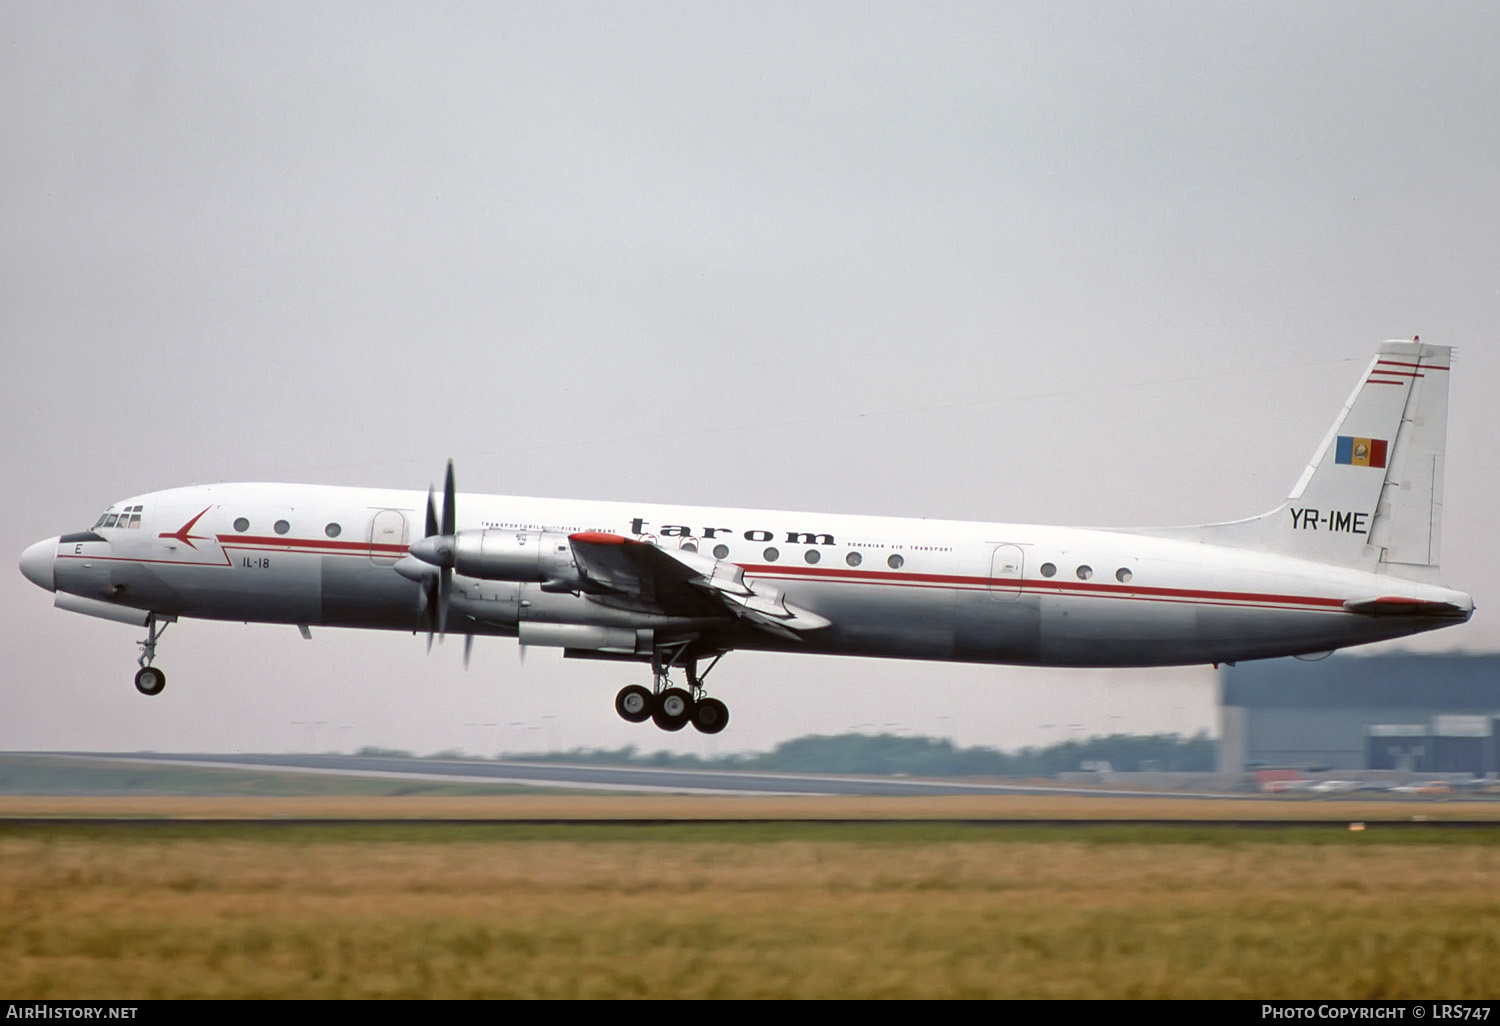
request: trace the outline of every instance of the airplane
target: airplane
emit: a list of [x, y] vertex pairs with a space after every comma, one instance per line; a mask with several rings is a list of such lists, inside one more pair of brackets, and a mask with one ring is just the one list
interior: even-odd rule
[[211, 484], [139, 494], [110, 506], [90, 529], [39, 541], [21, 554], [20, 570], [63, 609], [146, 628], [134, 685], [144, 695], [160, 694], [167, 679], [153, 661], [168, 624], [190, 618], [285, 624], [391, 630], [465, 635], [465, 664], [474, 635], [515, 637], [522, 646], [560, 647], [565, 657], [650, 663], [652, 685], [628, 684], [616, 694], [616, 711], [628, 721], [716, 734], [728, 724], [728, 706], [708, 694], [703, 681], [726, 653], [744, 649], [976, 663], [1087, 667], [1126, 667], [1218, 663], [1291, 655], [1317, 659], [1337, 649], [1463, 624], [1475, 610], [1470, 596], [1440, 583], [1439, 549], [1451, 348], [1413, 341], [1382, 344], [1287, 498], [1279, 508], [1247, 520], [1189, 527], [1112, 530], [457, 493], [450, 459], [440, 502], [433, 493], [299, 484]]

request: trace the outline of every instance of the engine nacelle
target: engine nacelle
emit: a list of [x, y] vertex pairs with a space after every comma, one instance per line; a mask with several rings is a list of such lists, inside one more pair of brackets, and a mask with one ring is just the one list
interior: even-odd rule
[[526, 646], [558, 647], [580, 651], [632, 655], [651, 655], [654, 633], [651, 629], [637, 629], [580, 624], [521, 622], [518, 629], [519, 643]]
[[458, 574], [478, 579], [541, 583], [544, 591], [566, 591], [580, 589], [582, 582], [573, 558], [569, 535], [559, 532], [523, 531], [500, 529], [459, 531], [455, 539], [454, 568]]

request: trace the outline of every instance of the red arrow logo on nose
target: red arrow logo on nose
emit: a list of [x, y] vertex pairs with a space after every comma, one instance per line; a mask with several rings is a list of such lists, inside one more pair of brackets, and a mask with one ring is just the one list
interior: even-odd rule
[[174, 533], [160, 533], [159, 538], [178, 540], [196, 550], [193, 540], [209, 540], [208, 536], [193, 536], [188, 533], [194, 526], [212, 507], [207, 507], [191, 519]]

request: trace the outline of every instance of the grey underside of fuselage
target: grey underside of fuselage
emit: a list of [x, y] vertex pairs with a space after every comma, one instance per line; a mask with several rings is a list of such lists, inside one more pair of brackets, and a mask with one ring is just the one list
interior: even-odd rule
[[1193, 665], [1309, 653], [1412, 634], [1410, 621], [1399, 624], [1333, 610], [1326, 612], [1255, 610], [1226, 606], [943, 589], [913, 589], [905, 598], [893, 598], [885, 587], [876, 594], [860, 594], [862, 585], [839, 585], [788, 592], [788, 599], [818, 610], [835, 625], [800, 642], [760, 634], [737, 645], [744, 648], [995, 664], [1094, 667]]
[[[579, 595], [543, 593], [537, 585], [457, 579], [449, 632], [515, 636], [521, 621], [653, 627], [660, 639], [695, 637], [704, 649], [742, 649], [976, 663], [1069, 666], [1153, 666], [1241, 660], [1319, 651], [1414, 633], [1410, 623], [1343, 613], [1265, 610], [1195, 603], [1168, 603], [927, 587], [902, 588], [851, 583], [808, 583], [787, 587], [787, 599], [832, 621], [829, 627], [787, 638], [728, 617], [717, 621], [687, 621], [610, 609]], [[279, 559], [275, 574], [257, 575], [229, 567], [159, 568], [150, 564], [121, 562], [110, 571], [114, 601], [159, 612], [197, 618], [411, 631], [430, 629], [422, 607], [421, 587], [373, 560], [338, 556], [310, 556]], [[224, 573], [236, 574], [236, 588], [222, 587]]]

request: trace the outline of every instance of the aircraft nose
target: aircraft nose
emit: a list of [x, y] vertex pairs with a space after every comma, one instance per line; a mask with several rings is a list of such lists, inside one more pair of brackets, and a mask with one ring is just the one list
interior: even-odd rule
[[54, 537], [36, 543], [25, 549], [20, 558], [19, 565], [24, 576], [34, 584], [48, 591], [55, 591], [55, 555], [59, 537]]

